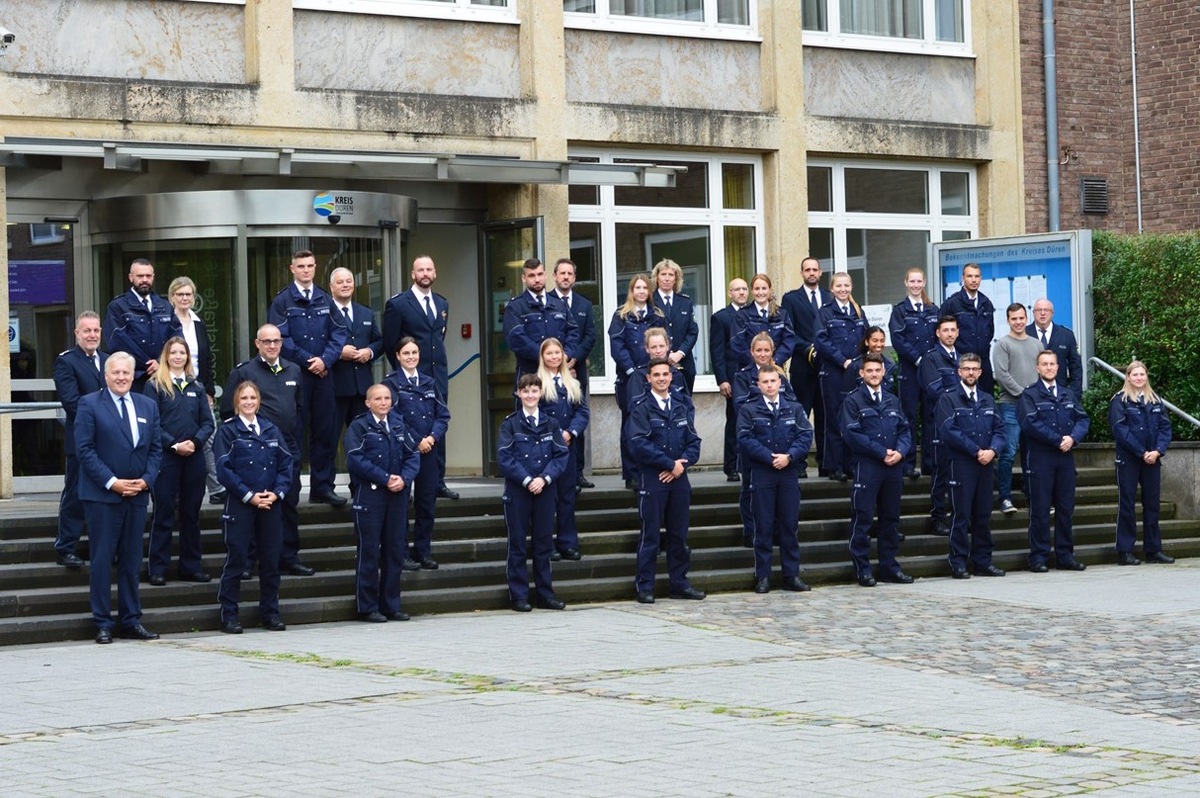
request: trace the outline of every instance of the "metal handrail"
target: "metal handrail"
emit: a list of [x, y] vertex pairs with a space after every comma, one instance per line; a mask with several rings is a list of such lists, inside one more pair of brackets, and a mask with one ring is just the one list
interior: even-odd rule
[[[1200, 428], [1200, 419], [1196, 418], [1160, 396], [1163, 406], [1190, 423], [1195, 427]], [[1120, 379], [1125, 380], [1125, 373], [1109, 364], [1097, 357], [1090, 357], [1089, 363], [1099, 366]]]
[[7, 414], [16, 414], [36, 412], [51, 410], [62, 410], [62, 406], [61, 402], [12, 402], [8, 403], [0, 403], [0, 415]]

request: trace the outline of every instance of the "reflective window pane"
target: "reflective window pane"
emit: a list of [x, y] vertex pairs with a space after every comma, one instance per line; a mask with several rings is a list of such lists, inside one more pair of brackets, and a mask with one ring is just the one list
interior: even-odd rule
[[609, 0], [612, 15], [646, 17], [659, 19], [703, 21], [703, 0]]
[[969, 173], [961, 172], [942, 171], [940, 176], [942, 213], [946, 215], [969, 215], [971, 211], [969, 196]]
[[964, 42], [964, 19], [963, 0], [936, 0], [935, 7], [936, 24], [938, 41], [955, 42]]
[[927, 172], [916, 170], [845, 168], [845, 200], [847, 212], [925, 214], [929, 212]]
[[849, 229], [846, 234], [847, 269], [854, 282], [854, 296], [862, 304], [896, 303], [903, 294], [904, 272], [913, 265], [927, 269], [929, 233], [924, 230]]
[[737, 277], [749, 281], [758, 271], [756, 261], [756, 228], [749, 226], [728, 226], [724, 228], [725, 285]]
[[832, 188], [832, 169], [828, 167], [815, 167], [809, 166], [807, 170], [808, 196], [808, 208], [810, 212], [829, 212], [833, 211]]
[[840, 0], [840, 22], [842, 32], [847, 33], [916, 39], [923, 38], [923, 19], [922, 0]]
[[[654, 158], [654, 162], [662, 165], [683, 166], [687, 169], [686, 173], [678, 174], [675, 188], [629, 187], [618, 187], [614, 189], [616, 205], [630, 206], [702, 208], [709, 207], [707, 163], [698, 162], [666, 161]], [[646, 159], [614, 159], [614, 163], [645, 163]]]
[[754, 168], [752, 164], [731, 163], [721, 164], [722, 178], [723, 208], [754, 210]]
[[942, 235], [942, 241], [948, 241], [971, 240], [971, 234], [967, 231], [944, 231]]
[[717, 0], [718, 18], [718, 24], [750, 25], [750, 21], [748, 0]]
[[828, 24], [826, 10], [826, 0], [802, 0], [802, 25], [804, 30], [828, 32]]
[[600, 294], [601, 252], [601, 224], [588, 222], [574, 222], [569, 224], [570, 257], [576, 264], [576, 281], [574, 289], [593, 303], [593, 323], [597, 331], [597, 342], [588, 364], [588, 374], [598, 376], [604, 374], [605, 352], [607, 345], [606, 324]]

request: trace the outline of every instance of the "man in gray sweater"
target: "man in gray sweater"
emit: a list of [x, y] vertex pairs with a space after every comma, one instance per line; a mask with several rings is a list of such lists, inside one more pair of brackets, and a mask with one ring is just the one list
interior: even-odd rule
[[1010, 330], [1007, 335], [998, 339], [993, 346], [991, 358], [995, 379], [1001, 388], [997, 409], [1004, 423], [1007, 440], [1004, 452], [998, 457], [998, 472], [1000, 510], [1006, 514], [1016, 513], [1017, 509], [1012, 500], [1012, 472], [1020, 434], [1017, 412], [1017, 402], [1022, 392], [1038, 379], [1037, 358], [1042, 346], [1037, 339], [1026, 334], [1027, 315], [1025, 307], [1019, 303], [1013, 303], [1006, 308], [1007, 319]]

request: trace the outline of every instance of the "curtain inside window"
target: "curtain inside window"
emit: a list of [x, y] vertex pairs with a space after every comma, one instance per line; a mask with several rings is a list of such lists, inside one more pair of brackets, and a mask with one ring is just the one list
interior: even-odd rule
[[959, 42], [964, 42], [964, 17], [962, 0], [937, 0], [935, 10], [938, 41]]
[[666, 19], [703, 21], [703, 0], [610, 0], [610, 14]]
[[922, 0], [840, 0], [841, 30], [845, 33], [920, 39], [922, 35]]

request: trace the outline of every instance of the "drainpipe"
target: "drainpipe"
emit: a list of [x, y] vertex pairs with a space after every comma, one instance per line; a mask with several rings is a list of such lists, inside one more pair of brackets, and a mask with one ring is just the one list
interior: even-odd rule
[[1060, 228], [1060, 207], [1057, 99], [1054, 0], [1042, 0], [1043, 30], [1044, 70], [1046, 117], [1047, 177], [1048, 202], [1047, 207], [1049, 232], [1057, 232]]
[[1131, 63], [1133, 102], [1133, 114], [1135, 157], [1135, 185], [1137, 209], [1138, 232], [1143, 233], [1142, 180], [1142, 175], [1140, 157], [1140, 120], [1138, 100], [1138, 83], [1134, 5], [1134, 0], [1130, 0]]

